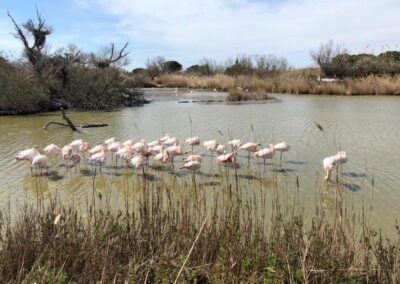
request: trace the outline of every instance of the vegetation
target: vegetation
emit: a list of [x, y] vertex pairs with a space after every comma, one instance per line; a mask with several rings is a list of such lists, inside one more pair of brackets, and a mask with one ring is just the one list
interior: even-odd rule
[[322, 73], [324, 76], [341, 78], [350, 77], [360, 77], [372, 75], [389, 75], [393, 76], [400, 73], [400, 51], [389, 51], [383, 52], [378, 55], [364, 53], [351, 55], [347, 53], [346, 49], [336, 46], [335, 48], [333, 41], [329, 41], [328, 43], [321, 45], [318, 51], [312, 51], [311, 56], [320, 68]]
[[[150, 73], [157, 66], [162, 66], [165, 59], [158, 57], [152, 59], [146, 69], [142, 70], [142, 76], [146, 77], [146, 73], [155, 75], [147, 78], [159, 86], [183, 88], [195, 88], [224, 91], [229, 92], [228, 100], [233, 101], [266, 99], [268, 93], [309, 94], [344, 95], [400, 95], [400, 51], [387, 51], [376, 56], [371, 54], [363, 54], [349, 55], [344, 48], [334, 45], [333, 40], [321, 46], [318, 51], [312, 51], [311, 55], [319, 68], [307, 68], [297, 69], [291, 68], [285, 58], [278, 58], [272, 55], [240, 55], [235, 60], [229, 59], [223, 64], [218, 64], [210, 59], [203, 59], [199, 64], [190, 66], [183, 72], [176, 73], [163, 72], [161, 67], [158, 72]], [[321, 76], [333, 77], [332, 81], [321, 80]]]
[[47, 38], [52, 34], [52, 30], [38, 12], [36, 21], [29, 19], [21, 25], [17, 24], [13, 17], [9, 14], [10, 18], [14, 25], [15, 31], [14, 36], [21, 41], [24, 48], [23, 60], [12, 62], [0, 56], [0, 72], [3, 76], [0, 82], [0, 113], [21, 113], [42, 111], [57, 109], [61, 106], [82, 109], [112, 109], [119, 106], [131, 104], [135, 102], [143, 102], [142, 98], [135, 93], [130, 92], [127, 88], [133, 88], [132, 83], [119, 67], [127, 65], [127, 42], [119, 51], [112, 42], [98, 54], [81, 52], [74, 44], [51, 53], [47, 49]]
[[[47, 47], [47, 39], [52, 33], [52, 29], [45, 21], [38, 12], [36, 21], [30, 19], [20, 25], [8, 14], [15, 27], [14, 35], [22, 44], [24, 48], [23, 58], [17, 61], [11, 61], [0, 54], [0, 114], [15, 114], [54, 110], [64, 107], [88, 110], [109, 110], [120, 107], [142, 104], [146, 102], [141, 93], [132, 88], [161, 86], [172, 87], [197, 88], [227, 91], [231, 95], [226, 99], [233, 101], [268, 99], [267, 93], [312, 94], [355, 95], [400, 95], [399, 75], [400, 71], [400, 51], [387, 51], [378, 55], [370, 54], [360, 54], [350, 55], [344, 48], [334, 45], [333, 40], [321, 45], [319, 49], [310, 53], [319, 68], [294, 69], [290, 67], [286, 59], [270, 55], [240, 55], [221, 64], [217, 64], [214, 60], [206, 58], [182, 71], [182, 65], [174, 60], [167, 60], [161, 56], [148, 59], [145, 68], [137, 68], [128, 73], [121, 68], [128, 64], [128, 42], [118, 50], [113, 42], [98, 53], [85, 53], [72, 44], [51, 53]], [[333, 82], [322, 82], [318, 79], [321, 75], [339, 79]]]
[[234, 92], [239, 88], [255, 94], [277, 93], [300, 94], [315, 94], [338, 95], [400, 95], [400, 75], [392, 76], [377, 76], [371, 75], [366, 77], [356, 78], [347, 78], [340, 81], [332, 82], [321, 82], [317, 80], [319, 71], [315, 69], [304, 69], [287, 71], [276, 76], [261, 78], [257, 76], [230, 76], [221, 74], [217, 74], [213, 76], [199, 76], [184, 74], [163, 75], [158, 77], [154, 80], [156, 84], [167, 87], [190, 88], [204, 89]]
[[[111, 201], [112, 187], [102, 192], [93, 187], [91, 202], [76, 208], [72, 203], [62, 203], [57, 194], [48, 200], [43, 199], [39, 187], [37, 201], [19, 206], [16, 215], [4, 210], [0, 220], [0, 278], [2, 282], [44, 283], [93, 282], [115, 283], [132, 282], [166, 283], [179, 282], [223, 283], [227, 282], [266, 283], [357, 283], [361, 282], [382, 283], [395, 283], [400, 281], [399, 266], [400, 248], [398, 242], [387, 239], [370, 226], [368, 203], [359, 211], [354, 211], [340, 178], [337, 183], [316, 188], [315, 210], [305, 211], [299, 196], [300, 183], [297, 178], [297, 190], [290, 192], [291, 196], [285, 196], [278, 182], [278, 173], [253, 172], [249, 173], [244, 169], [233, 170], [226, 168], [211, 178], [213, 183], [212, 190], [207, 189], [207, 182], [199, 176], [175, 177], [170, 181], [162, 174], [145, 173], [132, 178], [132, 188], [127, 189], [124, 208], [118, 209]], [[244, 182], [240, 181], [246, 173], [252, 176]], [[362, 191], [369, 192], [370, 186]]]

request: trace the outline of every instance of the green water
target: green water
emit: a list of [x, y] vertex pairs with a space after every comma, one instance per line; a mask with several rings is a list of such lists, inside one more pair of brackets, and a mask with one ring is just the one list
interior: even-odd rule
[[[177, 103], [181, 99], [195, 99], [199, 97], [198, 93], [178, 95], [173, 90], [167, 94], [157, 91], [148, 91], [147, 96], [155, 101], [150, 104], [140, 107], [128, 108], [113, 112], [68, 112], [69, 117], [77, 124], [90, 123], [108, 123], [110, 127], [86, 129], [81, 133], [75, 133], [66, 128], [52, 126], [47, 130], [42, 129], [43, 125], [50, 120], [61, 121], [60, 114], [54, 113], [26, 116], [0, 117], [0, 205], [4, 208], [7, 204], [28, 198], [34, 199], [37, 193], [34, 189], [39, 187], [45, 195], [58, 192], [63, 199], [80, 201], [92, 188], [93, 176], [65, 169], [61, 158], [51, 158], [50, 175], [45, 177], [32, 177], [27, 163], [15, 162], [14, 157], [21, 150], [34, 147], [42, 151], [45, 146], [52, 143], [62, 146], [76, 139], [84, 139], [94, 146], [108, 138], [114, 136], [121, 140], [127, 139], [153, 141], [168, 132], [178, 137], [182, 142], [192, 134], [199, 136], [202, 141], [215, 138], [220, 142], [227, 142], [231, 137], [249, 141], [260, 142], [265, 145], [285, 141], [291, 145], [290, 152], [285, 153], [282, 167], [267, 162], [266, 170], [270, 173], [275, 169], [285, 169], [285, 173], [278, 173], [287, 185], [286, 196], [290, 196], [290, 192], [299, 178], [301, 196], [306, 200], [311, 199], [315, 196], [315, 188], [321, 184], [320, 178], [323, 173], [322, 160], [332, 152], [331, 148], [340, 148], [346, 151], [349, 159], [343, 168], [343, 187], [355, 204], [360, 205], [363, 198], [370, 198], [373, 190], [373, 220], [384, 228], [391, 228], [395, 219], [399, 217], [398, 206], [400, 199], [399, 181], [400, 135], [400, 97], [361, 97], [303, 96], [275, 95], [281, 102], [258, 104], [230, 105], [225, 104]], [[119, 196], [123, 196], [128, 190], [137, 175], [132, 168], [127, 172], [106, 166], [102, 177], [96, 180], [96, 187], [101, 189], [111, 185]], [[262, 170], [263, 164], [259, 161], [252, 160], [250, 168], [247, 168], [247, 153], [240, 152], [241, 172]], [[218, 165], [210, 166], [208, 153], [199, 147], [197, 152], [204, 155], [201, 178], [206, 179], [210, 171], [218, 171]], [[224, 94], [210, 92], [199, 95], [220, 100]], [[323, 126], [325, 134], [315, 128], [314, 120]], [[81, 165], [85, 169], [91, 169], [90, 165]], [[190, 126], [189, 117], [192, 121], [192, 131]], [[175, 165], [181, 165], [179, 158]], [[370, 187], [374, 180], [374, 188]]]

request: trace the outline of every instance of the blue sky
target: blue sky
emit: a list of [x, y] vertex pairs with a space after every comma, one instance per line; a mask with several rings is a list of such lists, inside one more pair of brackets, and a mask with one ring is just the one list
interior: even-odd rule
[[378, 52], [389, 49], [399, 49], [400, 39], [400, 0], [213, 0], [64, 0], [39, 0], [35, 1], [23, 0], [2, 1], [0, 5], [0, 49], [16, 57], [21, 54], [21, 47], [18, 41], [11, 36], [12, 26], [6, 15], [8, 9], [18, 23], [35, 16], [36, 5], [50, 26], [54, 28], [54, 34], [47, 40], [52, 50], [74, 43], [85, 51], [96, 51], [110, 42], [114, 42], [122, 46], [125, 41], [130, 41], [130, 68], [143, 66], [147, 58], [160, 55], [181, 62], [185, 67], [198, 63], [201, 58], [206, 57], [212, 58], [219, 62], [239, 54], [273, 54], [286, 57], [291, 65], [298, 67], [311, 65], [310, 50], [317, 49], [320, 44], [332, 39], [337, 43], [343, 45], [352, 52]]

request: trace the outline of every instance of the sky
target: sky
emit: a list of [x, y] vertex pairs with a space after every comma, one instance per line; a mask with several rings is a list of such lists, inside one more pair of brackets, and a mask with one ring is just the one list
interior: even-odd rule
[[325, 43], [331, 39], [336, 43], [347, 48], [352, 53], [362, 52], [377, 53], [387, 50], [400, 50], [400, 40], [400, 0], [213, 0], [36, 0], [0, 0], [0, 49], [6, 54], [15, 58], [21, 55], [21, 45], [12, 35], [13, 26], [7, 15], [8, 10], [19, 24], [35, 16], [37, 7], [47, 23], [53, 27], [53, 33], [47, 40], [52, 51], [72, 43], [85, 51], [97, 51], [112, 41], [121, 47], [129, 40], [130, 62], [129, 68], [143, 67], [148, 57], [163, 56], [169, 60], [176, 60], [186, 67], [197, 63], [205, 57], [221, 62], [241, 54], [273, 54], [280, 57], [286, 57], [293, 67], [305, 67], [313, 64], [309, 50], [316, 50], [321, 43]]

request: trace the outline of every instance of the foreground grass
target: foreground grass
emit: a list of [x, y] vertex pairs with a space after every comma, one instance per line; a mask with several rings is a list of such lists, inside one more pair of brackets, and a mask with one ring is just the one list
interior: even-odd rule
[[[143, 282], [152, 283], [190, 282], [199, 283], [254, 282], [273, 283], [325, 283], [362, 282], [379, 283], [400, 282], [399, 245], [392, 240], [387, 240], [371, 228], [368, 221], [369, 211], [362, 208], [360, 212], [352, 213], [344, 190], [339, 183], [317, 188], [315, 205], [311, 218], [306, 214], [299, 197], [299, 189], [289, 198], [281, 196], [276, 174], [252, 182], [238, 183], [236, 174], [220, 174], [220, 182], [210, 193], [202, 182], [196, 181], [197, 176], [175, 179], [170, 182], [149, 180], [149, 175], [133, 177], [137, 188], [131, 192], [134, 197], [126, 197], [124, 209], [116, 209], [109, 197], [113, 191], [101, 192], [94, 188], [85, 206], [61, 202], [57, 194], [48, 200], [43, 199], [39, 193], [36, 201], [23, 203], [11, 218], [9, 209], [4, 211], [1, 218], [0, 257], [0, 279], [2, 283], [59, 283], [78, 282], [83, 283], [99, 281], [103, 283]], [[327, 210], [326, 192], [330, 192], [334, 197], [332, 209]]]
[[[273, 93], [304, 94], [350, 95], [400, 95], [400, 76], [370, 76], [358, 78], [348, 78], [338, 82], [319, 82], [315, 70], [300, 70], [286, 71], [276, 75], [268, 77], [260, 77], [253, 75], [230, 76], [222, 74], [218, 74], [213, 76], [202, 76], [179, 74], [167, 74], [156, 78], [156, 83], [166, 87], [213, 89], [235, 93], [238, 88], [246, 90], [257, 95], [256, 99], [260, 94]], [[232, 95], [232, 100], [236, 97]]]

